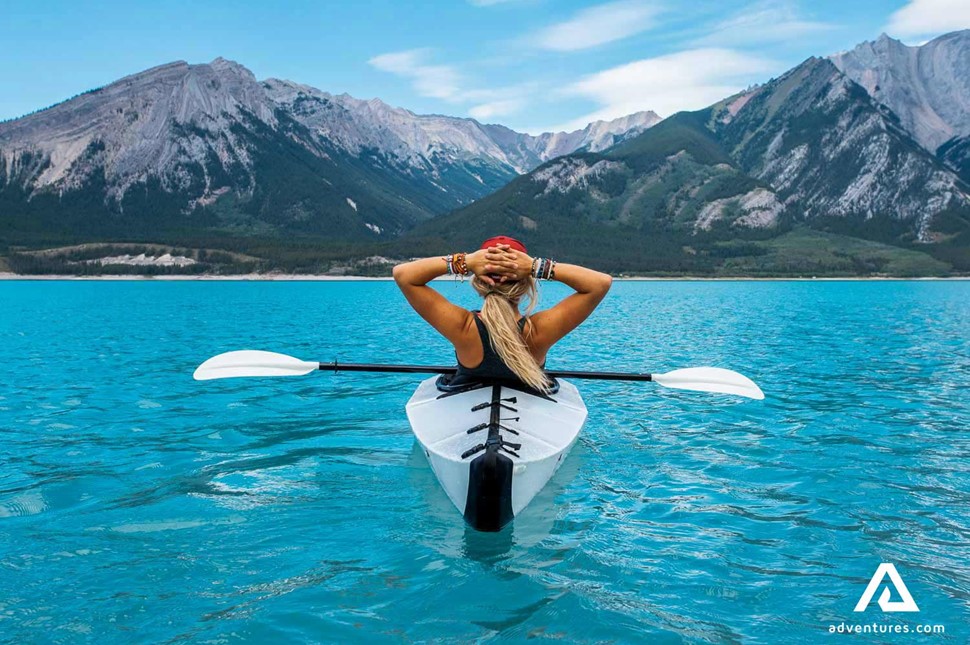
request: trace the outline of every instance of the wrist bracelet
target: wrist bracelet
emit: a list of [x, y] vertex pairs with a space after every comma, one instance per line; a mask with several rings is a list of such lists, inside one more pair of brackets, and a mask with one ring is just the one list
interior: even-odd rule
[[444, 257], [443, 259], [446, 263], [448, 274], [457, 277], [461, 276], [462, 278], [469, 273], [467, 266], [466, 254], [462, 252], [463, 253], [450, 254]]
[[536, 279], [553, 279], [555, 275], [555, 271], [556, 261], [546, 258], [537, 258], [539, 257], [533, 259], [532, 267], [529, 273]]

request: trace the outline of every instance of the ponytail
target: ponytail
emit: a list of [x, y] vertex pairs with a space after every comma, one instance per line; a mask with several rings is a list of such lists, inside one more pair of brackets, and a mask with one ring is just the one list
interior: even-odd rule
[[476, 276], [472, 281], [473, 288], [484, 298], [480, 316], [489, 334], [491, 346], [505, 364], [522, 382], [538, 391], [546, 391], [552, 383], [530, 352], [520, 333], [518, 325], [518, 302], [526, 295], [529, 299], [529, 305], [526, 310], [526, 316], [534, 309], [537, 303], [537, 293], [534, 279], [530, 277], [514, 282], [489, 285]]

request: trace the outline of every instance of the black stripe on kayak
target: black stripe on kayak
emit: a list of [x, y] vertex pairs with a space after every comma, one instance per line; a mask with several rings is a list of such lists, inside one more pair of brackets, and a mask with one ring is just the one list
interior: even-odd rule
[[469, 462], [469, 483], [464, 515], [466, 522], [475, 529], [482, 531], [499, 531], [513, 519], [512, 504], [513, 461], [500, 452], [502, 441], [500, 434], [500, 405], [502, 385], [496, 383], [492, 385], [491, 410], [485, 452]]
[[469, 525], [479, 531], [499, 531], [513, 519], [512, 504], [512, 481], [513, 463], [510, 458], [499, 453], [497, 447], [489, 449], [483, 454], [471, 461], [469, 465], [469, 485], [464, 517]]

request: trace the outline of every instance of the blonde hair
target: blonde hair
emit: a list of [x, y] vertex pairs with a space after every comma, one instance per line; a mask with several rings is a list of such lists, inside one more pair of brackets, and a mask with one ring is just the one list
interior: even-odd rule
[[[530, 301], [524, 315], [528, 316], [533, 311], [538, 301], [538, 296], [535, 280], [530, 276], [515, 282], [497, 283], [491, 286], [477, 276], [472, 279], [472, 286], [484, 300], [481, 310], [480, 317], [488, 332], [491, 345], [504, 363], [523, 383], [539, 391], [546, 391], [552, 383], [530, 352], [520, 332], [518, 325], [518, 305], [524, 296]], [[530, 328], [527, 334], [532, 334]]]

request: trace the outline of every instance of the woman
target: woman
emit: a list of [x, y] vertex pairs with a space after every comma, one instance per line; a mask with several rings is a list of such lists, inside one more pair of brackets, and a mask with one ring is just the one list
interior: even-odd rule
[[[524, 245], [513, 237], [497, 236], [485, 241], [478, 251], [416, 260], [394, 266], [394, 279], [415, 311], [454, 345], [459, 368], [451, 384], [490, 379], [517, 380], [536, 390], [545, 391], [552, 385], [542, 369], [549, 349], [588, 317], [606, 295], [612, 283], [611, 276], [582, 267], [529, 256]], [[434, 278], [449, 274], [460, 276], [472, 274], [472, 286], [483, 299], [481, 310], [472, 312], [451, 303], [427, 284]], [[536, 282], [540, 279], [558, 280], [576, 291], [550, 309], [530, 315], [537, 302]], [[529, 301], [524, 313], [519, 311], [523, 298]]]

